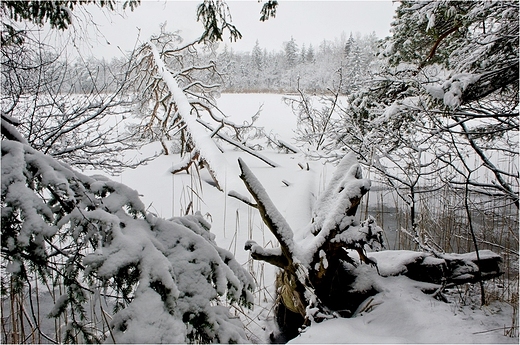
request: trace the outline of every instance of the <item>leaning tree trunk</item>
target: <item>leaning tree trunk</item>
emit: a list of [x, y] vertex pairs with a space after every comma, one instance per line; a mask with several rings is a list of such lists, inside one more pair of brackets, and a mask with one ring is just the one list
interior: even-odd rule
[[[256, 205], [263, 220], [280, 244], [278, 248], [266, 249], [251, 241], [246, 242], [245, 249], [249, 250], [253, 259], [265, 261], [280, 268], [276, 281], [278, 298], [276, 307], [278, 323], [288, 339], [295, 337], [302, 325], [308, 325], [312, 320], [317, 321], [337, 316], [350, 317], [364, 300], [378, 291], [368, 283], [362, 289], [355, 281], [369, 270], [381, 275], [406, 275], [410, 278], [438, 285], [438, 289], [430, 289], [436, 285], [429, 284], [429, 293], [438, 292], [448, 284], [458, 284], [474, 280], [477, 275], [487, 280], [500, 274], [499, 264], [500, 256], [490, 252], [485, 255], [486, 260], [478, 265], [473, 255], [440, 255], [436, 253], [416, 253], [411, 255], [409, 251], [394, 251], [389, 253], [403, 270], [385, 268], [383, 273], [378, 269], [376, 257], [385, 258], [372, 253], [367, 256], [367, 249], [378, 250], [383, 247], [382, 229], [376, 225], [372, 217], [362, 222], [355, 221], [355, 215], [362, 196], [370, 189], [370, 180], [362, 178], [361, 168], [354, 154], [350, 153], [342, 159], [326, 189], [321, 195], [314, 208], [311, 223], [301, 230], [296, 239], [288, 223], [276, 208], [263, 187], [243, 161], [239, 159], [241, 178], [256, 201]], [[486, 274], [474, 275], [482, 270]]]
[[[181, 48], [171, 47], [165, 43], [157, 45], [162, 39], [172, 44], [176, 40], [171, 37], [162, 37], [150, 41], [143, 47], [140, 68], [144, 71], [142, 84], [147, 85], [144, 91], [151, 89], [155, 98], [155, 103], [149, 123], [144, 127], [144, 131], [150, 130], [158, 117], [154, 115], [160, 108], [168, 109], [160, 121], [161, 138], [169, 137], [171, 132], [180, 133], [185, 151], [189, 153], [184, 160], [172, 167], [171, 172], [175, 173], [188, 170], [192, 163], [196, 162], [207, 169], [214, 182], [216, 188], [223, 191], [229, 166], [224, 155], [223, 150], [215, 140], [219, 138], [257, 158], [273, 168], [277, 164], [237, 140], [225, 134], [224, 128], [231, 130], [238, 138], [238, 133], [252, 128], [252, 125], [238, 125], [223, 118], [217, 117], [212, 109], [212, 105], [205, 93], [218, 85], [206, 85], [193, 75], [188, 75], [193, 71], [210, 71], [214, 68], [213, 64], [205, 66], [193, 66], [189, 67], [176, 65], [171, 61], [178, 61], [174, 56], [191, 45]], [[201, 120], [199, 112], [207, 113], [213, 123], [207, 123]], [[169, 151], [162, 140], [164, 152]]]

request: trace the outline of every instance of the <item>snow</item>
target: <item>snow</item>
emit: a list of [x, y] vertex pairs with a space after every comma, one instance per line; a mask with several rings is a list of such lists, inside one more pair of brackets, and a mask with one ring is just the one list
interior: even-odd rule
[[367, 256], [372, 259], [373, 258], [377, 260], [378, 266], [379, 271], [381, 275], [386, 276], [391, 276], [400, 274], [406, 272], [406, 265], [411, 263], [420, 261], [426, 256], [425, 253], [405, 250], [385, 250], [385, 251], [369, 253]]
[[455, 75], [444, 83], [442, 87], [445, 92], [443, 97], [443, 101], [445, 105], [453, 109], [457, 109], [462, 102], [461, 96], [463, 91], [470, 85], [476, 82], [481, 76], [467, 73], [460, 73]]
[[[493, 305], [489, 307], [472, 309], [468, 306], [459, 306], [456, 301], [448, 304], [436, 300], [416, 289], [418, 284], [406, 278], [390, 277], [382, 281], [368, 264], [358, 266], [372, 273], [355, 282], [358, 289], [368, 289], [376, 282], [377, 289], [383, 291], [365, 301], [373, 307], [351, 319], [336, 319], [315, 323], [291, 343], [517, 343], [517, 338], [504, 337], [501, 331], [473, 334], [511, 324], [512, 307], [505, 305]], [[277, 168], [268, 167], [257, 159], [239, 151], [227, 149], [224, 154], [229, 162], [236, 162], [240, 157], [256, 177], [276, 207], [285, 218], [298, 243], [310, 235], [310, 229], [306, 227], [313, 217], [308, 211], [315, 209], [330, 210], [331, 179], [341, 183], [341, 175], [329, 176], [338, 168], [318, 162], [308, 162], [310, 170], [302, 169], [297, 164], [307, 165], [307, 161], [302, 154], [279, 154], [265, 149], [262, 153], [278, 164]], [[250, 265], [248, 252], [242, 249], [248, 240], [269, 254], [281, 254], [280, 248], [276, 246], [276, 240], [266, 228], [256, 210], [233, 198], [225, 198], [223, 194], [205, 182], [197, 192], [204, 200], [198, 206], [212, 226], [212, 233], [216, 234], [215, 241], [223, 248], [229, 248], [237, 260], [237, 265]], [[188, 186], [193, 186], [192, 177], [183, 173], [172, 175], [168, 172], [171, 166], [180, 160], [179, 155], [163, 156], [138, 169], [125, 171], [120, 178], [122, 182], [139, 189], [142, 199], [149, 208], [166, 218], [183, 213], [185, 203], [182, 199]], [[263, 110], [257, 123], [287, 142], [291, 142], [295, 125], [294, 119], [279, 95], [252, 94], [248, 95], [224, 95], [219, 100], [219, 107], [237, 123], [250, 117], [262, 105]], [[255, 298], [256, 308], [247, 315], [256, 321], [244, 320], [252, 332], [247, 334], [262, 343], [269, 342], [268, 334], [273, 328], [269, 300], [273, 296], [275, 268], [271, 265], [254, 262], [255, 268], [250, 270], [258, 281], [264, 281]], [[376, 261], [382, 275], [393, 275], [402, 272], [405, 264], [423, 257], [422, 253], [404, 251], [399, 255], [393, 251], [369, 252], [368, 257]], [[225, 188], [250, 199], [249, 194], [237, 176], [228, 175]], [[354, 154], [344, 158], [339, 170], [347, 171], [356, 163]], [[160, 144], [149, 144], [142, 154], [160, 152]], [[203, 170], [200, 174], [204, 181], [210, 179]], [[283, 185], [282, 180], [289, 181], [289, 186]], [[357, 251], [351, 251], [351, 256], [356, 257]], [[325, 196], [317, 202], [317, 195]], [[501, 312], [488, 312], [499, 308]], [[264, 290], [265, 297], [259, 298]], [[194, 197], [195, 204], [199, 198]]]
[[288, 343], [291, 344], [318, 343], [381, 343], [385, 344], [398, 343], [413, 343], [417, 344], [426, 343], [464, 343], [468, 344], [485, 343], [518, 343], [518, 339], [502, 336], [504, 325], [511, 324], [510, 316], [499, 303], [480, 309], [441, 302], [423, 293], [414, 286], [414, 282], [404, 277], [380, 278], [379, 286], [384, 286], [384, 290], [363, 303], [352, 318], [338, 318], [312, 324], [305, 332]]
[[[323, 244], [328, 238], [331, 231], [335, 229], [339, 225], [339, 234], [331, 241], [342, 241], [343, 243], [350, 244], [364, 240], [368, 240], [367, 235], [372, 236], [371, 232], [361, 231], [364, 225], [360, 228], [355, 221], [355, 216], [345, 214], [352, 204], [352, 200], [358, 199], [366, 192], [370, 189], [370, 180], [362, 178], [362, 173], [360, 165], [357, 162], [356, 156], [352, 153], [348, 153], [339, 163], [327, 187], [320, 197], [313, 212], [313, 218], [311, 223], [306, 228], [302, 229], [303, 235], [299, 235], [300, 241], [300, 249], [298, 255], [299, 258], [304, 265], [308, 265], [312, 260], [313, 255]], [[309, 232], [313, 234], [314, 238], [304, 240], [309, 237]]]
[[[171, 318], [168, 311], [164, 309], [164, 304], [161, 300], [160, 296], [152, 290], [148, 289], [143, 289], [136, 292], [135, 297], [131, 305], [122, 311], [113, 318], [112, 323], [117, 331], [123, 327], [126, 330], [117, 336], [117, 343], [185, 343], [186, 331], [184, 322]], [[111, 343], [111, 338], [106, 339]]]
[[68, 297], [70, 297], [66, 294], [62, 294], [64, 295], [59, 296], [50, 312], [48, 314], [49, 317], [55, 317], [59, 315], [61, 309], [67, 308], [66, 307], [65, 303], [68, 301]]
[[[351, 170], [350, 169], [354, 167], [356, 168], [352, 171], [357, 174], [358, 164], [354, 153], [348, 153], [339, 163], [327, 187], [321, 195], [316, 205], [313, 216], [314, 220], [314, 229], [320, 229], [325, 227], [324, 224], [336, 221], [333, 219], [340, 216], [344, 209], [335, 210], [335, 207], [342, 207], [342, 201], [337, 197], [338, 193], [343, 192], [343, 195], [349, 196], [349, 194], [354, 194], [357, 192], [353, 187], [352, 190], [344, 190], [345, 188], [344, 184], [348, 182], [349, 178], [344, 175]], [[336, 214], [340, 211], [340, 215]]]
[[[256, 302], [258, 307], [246, 315], [255, 322], [249, 321], [249, 336], [264, 342], [268, 341], [270, 297], [273, 292], [275, 268], [269, 265], [252, 271], [258, 281], [264, 281], [254, 296], [239, 288], [240, 284], [254, 284], [244, 267], [249, 264], [249, 254], [241, 248], [248, 241], [267, 253], [280, 253], [276, 240], [264, 226], [257, 211], [238, 200], [228, 197], [205, 181], [211, 181], [205, 169], [200, 171], [201, 183], [196, 176], [183, 173], [173, 175], [168, 171], [182, 159], [177, 155], [162, 156], [143, 166], [114, 178], [128, 186], [98, 176], [82, 177], [90, 182], [91, 191], [99, 193], [105, 191], [109, 194], [103, 199], [104, 206], [124, 219], [125, 229], [121, 228], [120, 220], [98, 211], [83, 211], [89, 218], [107, 224], [114, 237], [113, 243], [85, 257], [84, 264], [98, 269], [99, 274], [110, 276], [120, 267], [133, 263], [139, 257], [146, 275], [139, 277], [145, 281], [160, 281], [178, 300], [176, 307], [182, 311], [189, 302], [202, 308], [210, 308], [214, 324], [226, 325], [227, 333], [217, 335], [222, 343], [245, 336], [237, 319], [224, 317], [229, 308], [219, 305], [204, 305], [202, 296], [213, 296], [202, 276], [195, 276], [193, 267], [215, 271], [214, 283], [219, 294], [228, 289], [227, 280], [231, 283], [230, 293], [235, 299], [258, 300], [263, 290], [266, 301]], [[371, 266], [362, 264], [358, 268], [366, 273], [355, 282], [355, 289], [366, 290], [374, 287], [380, 292], [363, 303], [352, 319], [337, 318], [314, 324], [290, 343], [518, 343], [517, 338], [503, 337], [502, 330], [485, 332], [511, 324], [512, 307], [495, 303], [488, 307], [476, 308], [438, 301], [420, 291], [416, 283], [404, 277], [380, 277]], [[253, 157], [233, 149], [226, 149], [223, 155], [227, 162], [237, 162], [239, 157], [247, 166], [249, 176], [256, 175], [256, 180], [248, 179], [258, 193], [267, 194], [280, 215], [270, 214], [288, 237], [294, 232], [295, 242], [302, 242], [313, 229], [307, 226], [313, 216], [327, 215], [318, 220], [324, 224], [334, 217], [343, 217], [347, 223], [357, 224], [356, 229], [362, 229], [355, 219], [342, 215], [333, 197], [342, 188], [341, 193], [352, 196], [361, 188], [370, 188], [370, 180], [358, 179], [350, 186], [340, 175], [347, 172], [351, 177], [361, 177], [354, 155], [347, 155], [336, 169], [337, 173], [330, 177], [331, 167], [317, 162], [309, 162], [310, 170], [302, 169], [297, 164], [307, 162], [302, 154], [280, 154], [267, 150], [261, 152], [279, 165], [272, 169]], [[115, 328], [126, 327], [126, 332], [118, 332], [118, 342], [184, 342], [187, 331], [185, 324], [173, 318], [158, 294], [149, 289], [137, 290], [133, 304], [111, 320]], [[425, 254], [409, 251], [381, 251], [367, 254], [378, 264], [381, 275], [391, 276], [402, 272], [406, 264], [422, 258]], [[2, 191], [23, 169], [18, 159], [24, 152], [19, 146], [8, 142], [2, 144]], [[264, 109], [273, 109], [263, 113], [260, 119], [274, 131], [279, 123], [291, 123], [279, 96], [268, 95]], [[227, 169], [224, 190], [234, 190], [241, 195], [249, 196], [238, 176], [238, 164], [234, 163], [236, 175]], [[55, 166], [63, 175], [46, 174], [48, 183], [59, 185], [68, 174], [66, 166]], [[184, 214], [190, 199], [200, 214], [170, 221], [162, 219]], [[162, 150], [159, 143], [147, 145], [139, 154], [146, 156]], [[291, 141], [292, 131], [288, 125], [280, 127], [280, 136], [287, 142]], [[33, 156], [33, 161], [43, 172], [50, 163], [40, 156]], [[250, 95], [251, 102], [242, 102], [252, 108], [261, 103], [262, 95]], [[231, 104], [235, 95], [223, 95], [224, 104]], [[491, 252], [480, 251], [481, 258], [496, 255]], [[187, 288], [194, 293], [192, 297], [181, 295]], [[356, 240], [354, 232], [341, 240]], [[468, 253], [462, 259], [471, 259], [476, 254]], [[235, 116], [247, 117], [250, 112], [245, 111]], [[64, 188], [58, 192], [68, 195], [72, 192]], [[8, 263], [10, 270], [16, 270], [16, 263]], [[146, 212], [146, 217], [128, 211]], [[69, 219], [62, 219], [58, 225], [63, 226]], [[326, 253], [320, 253], [326, 266]], [[154, 234], [148, 230], [151, 225], [155, 228]], [[70, 218], [84, 216], [71, 213]], [[211, 265], [218, 261], [228, 265]], [[318, 211], [313, 215], [309, 211], [313, 209]]]
[[[2, 120], [1, 127], [2, 127], [2, 131], [6, 136], [25, 144], [27, 143], [27, 141], [19, 132], [14, 125], [11, 124], [4, 120]], [[2, 117], [4, 116], [2, 113]]]
[[428, 22], [427, 26], [426, 31], [428, 31], [435, 26], [435, 15], [434, 13], [430, 13], [428, 17]]
[[[458, 254], [446, 254], [442, 257], [453, 260], [476, 261], [477, 260], [477, 256], [476, 252], [468, 252], [470, 253]], [[501, 256], [489, 250], [479, 250], [479, 257], [482, 259], [495, 258]]]

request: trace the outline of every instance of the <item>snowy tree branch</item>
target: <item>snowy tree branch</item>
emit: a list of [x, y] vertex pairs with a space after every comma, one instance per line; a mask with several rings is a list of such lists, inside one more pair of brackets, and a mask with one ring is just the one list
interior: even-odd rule
[[285, 256], [289, 264], [291, 264], [293, 260], [294, 251], [293, 234], [292, 230], [284, 218], [276, 208], [258, 180], [247, 166], [241, 158], [238, 161], [241, 171], [240, 177], [255, 200], [256, 200], [260, 214], [264, 222], [276, 238], [280, 244], [283, 255]]

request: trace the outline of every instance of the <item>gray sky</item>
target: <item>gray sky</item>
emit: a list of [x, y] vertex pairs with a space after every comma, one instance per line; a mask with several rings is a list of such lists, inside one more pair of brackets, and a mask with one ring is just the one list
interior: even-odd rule
[[[321, 41], [338, 39], [343, 32], [347, 35], [351, 33], [369, 34], [374, 31], [379, 38], [388, 36], [391, 23], [396, 5], [391, 0], [379, 1], [298, 1], [280, 0], [276, 16], [265, 22], [259, 22], [261, 4], [256, 0], [227, 0], [233, 21], [244, 37], [232, 44], [227, 36], [224, 42], [235, 51], [250, 51], [258, 38], [260, 46], [270, 51], [282, 49], [283, 43], [293, 37], [300, 46], [312, 44], [317, 47]], [[196, 21], [196, 7], [203, 0], [191, 1], [156, 1], [144, 0], [132, 13], [128, 9], [125, 15], [108, 14], [97, 9], [90, 10], [93, 21], [98, 24], [97, 37], [91, 45], [91, 53], [96, 56], [104, 56], [108, 58], [121, 55], [118, 47], [125, 51], [131, 50], [139, 36], [142, 43], [153, 34], [159, 32], [159, 24], [166, 22], [166, 29], [170, 31], [180, 30], [185, 41], [195, 40], [202, 32], [202, 24]]]

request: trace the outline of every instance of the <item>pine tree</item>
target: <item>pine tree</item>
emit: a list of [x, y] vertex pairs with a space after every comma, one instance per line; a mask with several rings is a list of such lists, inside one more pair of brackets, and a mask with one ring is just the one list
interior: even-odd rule
[[264, 67], [264, 58], [262, 50], [260, 47], [259, 42], [257, 39], [256, 41], [251, 54], [253, 62], [253, 65], [258, 71], [262, 71]]
[[[26, 145], [5, 139], [2, 143], [1, 185], [2, 227], [2, 259], [13, 284], [11, 294], [23, 293], [32, 307], [38, 297], [34, 288], [36, 284], [56, 284], [50, 294], [56, 294], [56, 304], [49, 310], [40, 312], [65, 321], [62, 340], [69, 343], [88, 343], [110, 341], [114, 343], [177, 343], [196, 342], [237, 343], [248, 342], [241, 322], [230, 315], [225, 303], [248, 306], [252, 303], [253, 279], [230, 252], [217, 246], [209, 225], [200, 214], [167, 220], [147, 212], [136, 191], [124, 185], [99, 176], [88, 177]], [[58, 342], [43, 332], [39, 318], [34, 317], [34, 310], [30, 322], [48, 341]], [[108, 331], [104, 333], [99, 330], [107, 327]], [[89, 313], [90, 308], [96, 309], [95, 313]]]
[[285, 56], [286, 63], [289, 68], [295, 67], [298, 61], [298, 47], [292, 35], [290, 41], [286, 42], [285, 42], [284, 46]]
[[[8, 15], [12, 20], [19, 21], [26, 20], [41, 26], [47, 22], [54, 28], [66, 30], [73, 20], [72, 13], [75, 7], [91, 3], [108, 9], [114, 12], [117, 1], [113, 0], [69, 0], [65, 1], [5, 1], [1, 3], [4, 13]], [[139, 5], [140, 0], [128, 0], [123, 3], [123, 9], [129, 6], [132, 10]], [[4, 36], [4, 32], [2, 32], [2, 39]]]
[[306, 60], [309, 63], [313, 63], [315, 62], [315, 58], [314, 49], [312, 45], [311, 43], [307, 51]]
[[302, 44], [302, 48], [301, 49], [299, 61], [300, 63], [304, 63], [306, 62], [306, 58], [307, 54], [306, 51], [305, 44]]
[[349, 82], [349, 88], [348, 92], [352, 92], [353, 90], [357, 89], [360, 82], [363, 78], [367, 66], [365, 62], [364, 56], [360, 40], [349, 39], [349, 53], [346, 59], [346, 78]]
[[354, 39], [351, 31], [349, 38], [345, 44], [344, 49], [344, 57], [347, 58], [348, 58], [351, 52], [352, 47], [354, 43]]

